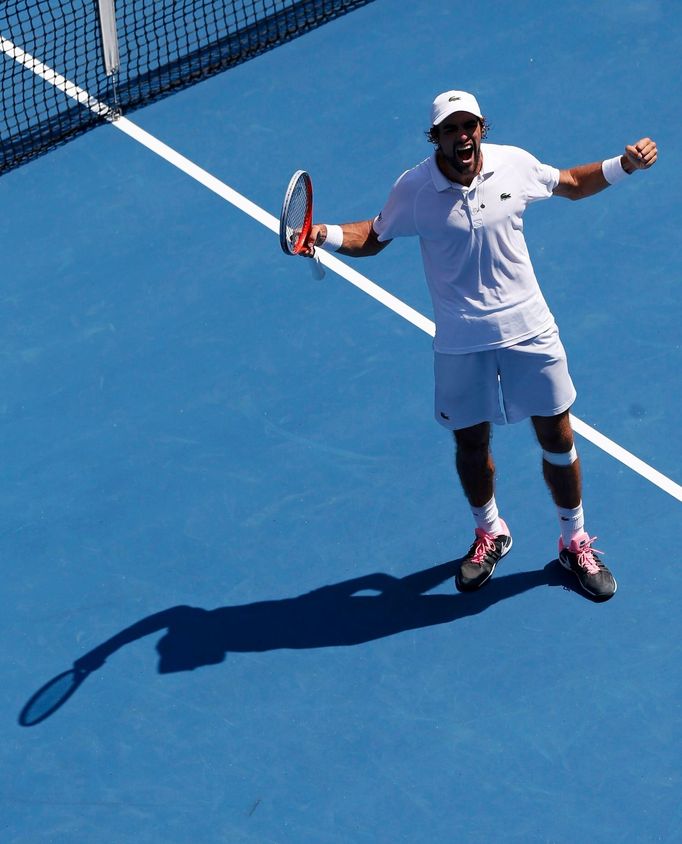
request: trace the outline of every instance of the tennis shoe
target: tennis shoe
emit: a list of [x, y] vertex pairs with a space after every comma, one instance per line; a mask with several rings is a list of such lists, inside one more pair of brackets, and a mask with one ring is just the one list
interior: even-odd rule
[[491, 577], [500, 559], [508, 553], [512, 546], [512, 539], [506, 524], [501, 520], [503, 532], [495, 535], [487, 533], [482, 529], [476, 528], [475, 532], [476, 538], [460, 566], [455, 578], [455, 585], [460, 592], [473, 591], [484, 585]]
[[583, 589], [596, 600], [606, 600], [613, 596], [617, 589], [616, 580], [597, 554], [604, 554], [591, 546], [596, 537], [590, 537], [588, 533], [584, 531], [572, 539], [569, 545], [565, 546], [560, 536], [559, 543], [559, 560], [563, 567], [575, 574]]

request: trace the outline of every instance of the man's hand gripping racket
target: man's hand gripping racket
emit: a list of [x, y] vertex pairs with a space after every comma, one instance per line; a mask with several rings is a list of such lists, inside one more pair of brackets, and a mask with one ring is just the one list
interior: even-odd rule
[[308, 258], [313, 276], [319, 280], [326, 274], [316, 254], [305, 255], [307, 242], [312, 228], [313, 218], [313, 193], [312, 184], [309, 174], [303, 170], [299, 170], [291, 177], [284, 199], [280, 216], [280, 226], [279, 231], [281, 248], [288, 255], [301, 255]]

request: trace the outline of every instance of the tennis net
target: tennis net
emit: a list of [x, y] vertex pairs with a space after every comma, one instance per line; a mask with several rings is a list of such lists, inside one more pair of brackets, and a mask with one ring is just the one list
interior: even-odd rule
[[0, 173], [6, 172], [102, 123], [182, 89], [265, 52], [373, 0], [209, 0], [116, 0], [115, 11], [118, 56], [117, 71], [106, 73], [101, 20], [103, 0], [8, 0], [0, 4], [0, 60], [2, 67], [0, 129]]

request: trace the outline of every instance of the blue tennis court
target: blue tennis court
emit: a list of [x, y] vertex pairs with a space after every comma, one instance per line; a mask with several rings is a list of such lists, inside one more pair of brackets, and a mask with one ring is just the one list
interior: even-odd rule
[[[114, 125], [103, 126], [3, 176], [2, 485], [2, 691], [0, 697], [3, 784], [0, 838], [9, 844], [215, 843], [284, 844], [675, 842], [680, 840], [682, 581], [674, 549], [680, 529], [681, 211], [675, 177], [680, 156], [681, 8], [666, 0], [608, 3], [437, 4], [377, 0], [304, 36], [129, 116], [132, 123], [223, 185], [213, 190]], [[605, 605], [586, 600], [557, 561], [558, 524], [529, 424], [494, 429], [498, 500], [515, 545], [482, 592], [457, 594], [452, 575], [473, 537], [472, 518], [455, 476], [451, 437], [433, 421], [431, 336], [333, 269], [318, 282], [297, 259], [285, 258], [269, 225], [292, 171], [303, 167], [313, 175], [318, 219], [344, 223], [378, 214], [396, 176], [428, 155], [428, 109], [435, 93], [454, 87], [475, 91], [492, 126], [490, 141], [518, 145], [559, 168], [609, 157], [648, 134], [661, 151], [656, 167], [581, 203], [553, 199], [527, 211], [524, 228], [538, 278], [563, 335], [576, 388], [587, 524], [619, 582], [618, 594]], [[428, 320], [432, 315], [417, 242], [402, 239], [372, 260], [342, 262]], [[35, 693], [75, 665], [83, 670], [68, 700], [34, 718]]]

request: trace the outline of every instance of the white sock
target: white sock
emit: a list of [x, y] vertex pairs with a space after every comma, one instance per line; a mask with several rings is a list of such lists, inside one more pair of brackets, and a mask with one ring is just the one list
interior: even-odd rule
[[582, 502], [575, 508], [569, 509], [557, 507], [560, 521], [561, 530], [561, 534], [564, 546], [568, 547], [573, 538], [584, 531], [584, 515]]
[[494, 494], [488, 503], [480, 507], [470, 507], [477, 527], [494, 536], [499, 535], [503, 530]]

